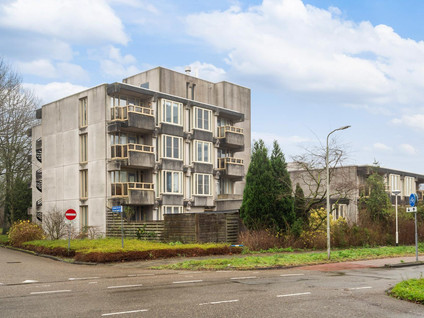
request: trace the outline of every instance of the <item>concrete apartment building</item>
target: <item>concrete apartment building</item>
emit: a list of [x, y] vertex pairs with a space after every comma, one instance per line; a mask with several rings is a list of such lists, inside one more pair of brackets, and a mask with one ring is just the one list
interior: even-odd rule
[[[331, 196], [330, 201], [334, 218], [344, 217], [350, 223], [356, 223], [358, 220], [358, 206], [361, 196], [368, 196], [370, 191], [366, 183], [367, 178], [371, 175], [376, 168], [372, 166], [362, 165], [364, 166], [346, 166], [333, 169], [330, 185], [330, 192]], [[398, 201], [398, 205], [409, 205], [409, 195], [416, 192], [421, 201], [424, 195], [420, 189], [420, 184], [424, 184], [424, 175], [397, 170], [378, 167], [377, 171], [383, 178], [385, 185], [386, 191], [392, 203], [395, 204], [396, 197], [393, 193], [394, 190], [399, 190]], [[303, 190], [306, 197], [311, 196], [311, 188], [315, 193], [316, 180], [320, 179], [321, 183], [317, 192], [324, 195], [326, 188], [326, 178], [325, 171], [319, 179], [316, 175], [312, 175], [315, 180], [304, 170], [298, 170], [294, 164], [289, 164], [288, 168], [294, 188], [298, 182]]]
[[102, 232], [106, 232], [106, 215], [112, 206], [122, 204], [131, 206], [134, 212], [133, 221], [162, 220], [164, 214], [234, 210], [240, 208], [251, 148], [250, 89], [227, 82], [212, 83], [193, 76], [158, 67], [111, 84], [103, 84], [45, 105], [36, 112], [42, 123], [32, 128], [33, 195], [32, 212], [34, 220], [42, 221], [43, 216], [55, 210], [63, 212], [71, 208], [78, 212], [75, 226], [98, 226]]

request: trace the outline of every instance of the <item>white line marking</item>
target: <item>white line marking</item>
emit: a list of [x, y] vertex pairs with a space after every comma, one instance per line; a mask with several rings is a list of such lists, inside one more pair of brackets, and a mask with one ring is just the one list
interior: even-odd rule
[[312, 293], [308, 292], [304, 292], [306, 293], [299, 293], [289, 294], [281, 295], [277, 295], [277, 297], [285, 297], [298, 296], [305, 295], [309, 295]]
[[26, 280], [22, 282], [23, 284], [32, 283], [36, 283], [39, 281], [35, 280]]
[[118, 312], [112, 313], [103, 314], [100, 316], [105, 316], [118, 315], [132, 313], [145, 312], [149, 311], [146, 309], [142, 309], [140, 310], [135, 310], [122, 312]]
[[155, 274], [136, 274], [136, 276], [155, 276]]
[[369, 286], [365, 286], [365, 287], [349, 288], [349, 290], [355, 290], [366, 289], [370, 289], [373, 287]]
[[223, 301], [219, 301], [204, 303], [199, 304], [201, 307], [201, 305], [205, 305], [212, 304], [212, 305], [216, 304], [229, 303], [238, 302], [239, 300], [237, 299], [235, 300], [229, 300]]
[[87, 284], [97, 284], [99, 282], [90, 282]]
[[258, 277], [254, 276], [251, 276], [249, 277], [239, 277], [229, 278], [232, 280], [237, 280], [250, 279], [254, 279]]
[[116, 286], [112, 286], [106, 287], [109, 289], [124, 288], [136, 287], [140, 287], [144, 285], [140, 284], [136, 284], [138, 285], [126, 285]]
[[220, 273], [224, 273], [235, 272], [233, 271], [223, 270], [219, 270], [215, 272]]
[[204, 282], [202, 281], [204, 280], [192, 280], [188, 281], [178, 281], [172, 282], [175, 284], [190, 283]]
[[83, 280], [99, 279], [101, 277], [83, 277], [81, 278], [71, 278], [67, 279], [70, 281]]
[[29, 293], [32, 295], [41, 294], [45, 294], [60, 293], [71, 292], [71, 290], [58, 290], [54, 291], [50, 291], [34, 292]]
[[304, 274], [284, 274], [279, 276], [283, 277], [298, 276], [304, 276]]

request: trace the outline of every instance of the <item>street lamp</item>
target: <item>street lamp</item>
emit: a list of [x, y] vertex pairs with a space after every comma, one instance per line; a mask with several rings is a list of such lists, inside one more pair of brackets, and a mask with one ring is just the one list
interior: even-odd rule
[[329, 176], [329, 148], [328, 146], [329, 136], [335, 132], [340, 130], [344, 130], [349, 128], [352, 126], [348, 125], [336, 129], [332, 131], [327, 135], [326, 146], [326, 193], [327, 221], [327, 252], [328, 260], [330, 260], [330, 199], [329, 195], [330, 191]]
[[402, 192], [399, 190], [394, 190], [393, 189], [392, 194], [395, 195], [395, 202], [396, 220], [396, 232], [395, 236], [396, 242], [396, 246], [398, 246], [398, 195]]

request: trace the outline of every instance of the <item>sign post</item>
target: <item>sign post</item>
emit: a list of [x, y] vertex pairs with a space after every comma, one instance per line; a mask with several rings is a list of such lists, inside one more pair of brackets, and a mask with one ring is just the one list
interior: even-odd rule
[[[71, 221], [75, 219], [77, 215], [77, 213], [76, 211], [72, 209], [68, 209], [65, 213], [65, 216], [68, 221]], [[70, 251], [70, 247], [71, 229], [71, 222], [68, 222], [68, 255]]]
[[416, 260], [418, 263], [418, 244], [417, 217], [417, 208], [416, 206], [418, 199], [417, 195], [414, 193], [412, 194], [411, 194], [409, 199], [410, 205], [412, 207], [407, 208], [407, 211], [405, 212], [414, 213], [415, 215], [415, 238], [416, 256]]
[[123, 249], [124, 247], [124, 234], [123, 217], [123, 206], [121, 205], [117, 205], [119, 206], [113, 206], [112, 208], [112, 212], [119, 213], [120, 213], [121, 221], [121, 245]]

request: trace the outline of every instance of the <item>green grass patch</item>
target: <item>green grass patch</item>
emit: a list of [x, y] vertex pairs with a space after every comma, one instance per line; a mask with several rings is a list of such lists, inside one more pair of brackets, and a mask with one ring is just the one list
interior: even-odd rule
[[[342, 250], [336, 250], [331, 253], [331, 261], [327, 261], [327, 252], [288, 253], [271, 255], [262, 255], [239, 257], [234, 257], [223, 259], [201, 260], [193, 260], [170, 265], [158, 266], [159, 269], [211, 270], [234, 269], [251, 269], [294, 266], [320, 264], [324, 263], [370, 259], [414, 255], [415, 251], [415, 247], [411, 246], [400, 246], [396, 247], [360, 248], [354, 248]], [[424, 251], [422, 244], [419, 250]]]
[[0, 235], [0, 245], [4, 245], [8, 244], [9, 240], [8, 241], [8, 236], [6, 235]]
[[424, 277], [419, 279], [412, 279], [400, 282], [391, 290], [390, 295], [397, 298], [414, 302], [424, 304]]
[[[99, 239], [91, 240], [87, 239], [79, 240], [71, 240], [71, 249], [77, 253], [82, 253], [86, 254], [91, 253], [111, 253], [118, 252], [141, 251], [161, 250], [170, 249], [190, 249], [197, 248], [201, 249], [220, 248], [227, 247], [229, 244], [217, 244], [213, 243], [207, 244], [186, 244], [164, 243], [136, 240], [138, 239], [124, 239], [124, 249], [122, 249], [121, 243], [121, 239], [117, 238], [105, 238], [103, 239]], [[64, 248], [68, 248], [68, 240], [39, 240], [37, 241], [32, 241], [23, 243], [23, 247], [30, 245], [43, 247], [52, 249], [57, 247]]]

